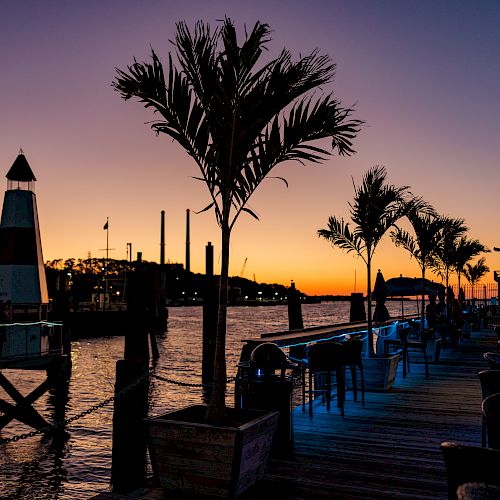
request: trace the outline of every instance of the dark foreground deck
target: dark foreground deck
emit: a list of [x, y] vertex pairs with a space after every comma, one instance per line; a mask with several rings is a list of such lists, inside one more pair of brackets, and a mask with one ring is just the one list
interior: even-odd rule
[[[426, 381], [422, 364], [412, 363], [410, 374], [403, 380], [400, 365], [396, 382], [389, 392], [367, 392], [365, 407], [353, 401], [351, 391], [346, 395], [345, 418], [341, 417], [334, 404], [329, 414], [319, 400], [315, 405], [312, 418], [299, 408], [294, 411], [294, 452], [285, 458], [271, 460], [267, 477], [240, 498], [244, 500], [341, 498], [346, 499], [441, 499], [447, 498], [445, 469], [439, 445], [445, 440], [455, 440], [470, 444], [481, 445], [481, 392], [477, 372], [489, 368], [481, 354], [496, 349], [496, 337], [492, 329], [474, 333], [457, 348], [442, 351], [440, 362], [430, 365], [430, 378]], [[156, 489], [143, 489], [130, 496], [102, 494], [94, 498], [105, 499], [143, 498], [159, 500], [177, 498]]]

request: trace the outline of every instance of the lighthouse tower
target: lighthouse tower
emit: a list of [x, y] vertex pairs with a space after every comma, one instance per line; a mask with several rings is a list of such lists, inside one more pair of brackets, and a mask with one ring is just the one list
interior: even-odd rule
[[[43, 258], [34, 186], [36, 179], [22, 149], [7, 174], [7, 191], [5, 192], [0, 226], [0, 323], [35, 323], [47, 320], [48, 295]], [[12, 329], [2, 350], [2, 355], [11, 354], [41, 354], [47, 347], [47, 340], [42, 333], [36, 335], [26, 327], [20, 330]], [[36, 330], [42, 332], [42, 328]]]

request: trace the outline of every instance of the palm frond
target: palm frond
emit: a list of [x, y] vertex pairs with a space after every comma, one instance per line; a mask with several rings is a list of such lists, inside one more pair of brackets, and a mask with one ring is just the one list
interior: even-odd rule
[[317, 231], [318, 236], [327, 240], [334, 246], [339, 247], [347, 253], [354, 252], [366, 262], [366, 258], [365, 253], [366, 247], [362, 239], [350, 230], [349, 224], [344, 222], [344, 220], [333, 217], [329, 217], [327, 229], [321, 229]]

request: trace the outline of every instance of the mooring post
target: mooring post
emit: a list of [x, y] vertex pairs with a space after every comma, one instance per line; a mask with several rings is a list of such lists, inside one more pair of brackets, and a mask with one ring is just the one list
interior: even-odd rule
[[366, 313], [364, 303], [364, 298], [362, 293], [351, 293], [350, 314], [350, 322], [362, 321], [366, 321]]
[[[152, 288], [151, 280], [142, 267], [140, 254], [135, 271], [131, 277], [128, 299], [128, 310], [130, 325], [125, 334], [125, 359], [116, 361], [116, 372], [115, 397], [113, 419], [113, 441], [111, 479], [113, 493], [126, 493], [145, 485], [146, 479], [147, 431], [143, 419], [147, 417], [148, 407], [149, 377], [145, 376], [148, 371], [149, 357], [148, 334], [152, 325], [151, 312], [152, 302], [149, 292]], [[141, 382], [127, 389], [141, 377], [145, 377]]]
[[213, 271], [214, 267], [213, 258], [213, 246], [209, 241], [206, 247], [206, 274], [204, 295], [203, 304], [203, 338], [202, 361], [202, 383], [209, 384], [213, 383], [215, 349], [217, 325], [218, 313], [218, 288], [216, 284]]
[[147, 429], [142, 419], [147, 418], [148, 406], [149, 381], [146, 376], [142, 381], [121, 395], [121, 391], [129, 386], [147, 373], [148, 366], [146, 360], [117, 360], [116, 367], [115, 397], [113, 419], [113, 442], [111, 476], [112, 492], [124, 494], [144, 486], [146, 482], [147, 444]]
[[295, 284], [292, 280], [288, 293], [287, 300], [288, 308], [289, 330], [304, 329], [303, 320], [301, 306], [301, 300], [300, 295], [298, 291], [295, 286]]
[[[288, 316], [289, 324], [289, 330], [296, 330], [304, 328], [303, 323], [300, 294], [296, 288], [294, 282], [292, 281], [287, 293]], [[297, 346], [291, 346], [289, 350], [290, 356], [297, 358], [303, 358], [306, 356], [305, 352], [305, 348], [302, 344]]]

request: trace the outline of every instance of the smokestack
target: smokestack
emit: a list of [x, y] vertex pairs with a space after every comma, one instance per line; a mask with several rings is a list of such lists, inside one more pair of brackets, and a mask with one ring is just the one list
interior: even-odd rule
[[188, 208], [186, 211], [186, 254], [185, 269], [188, 274], [190, 271], [190, 211]]
[[160, 264], [163, 265], [165, 264], [165, 212], [163, 209], [161, 212], [161, 233], [160, 254]]

